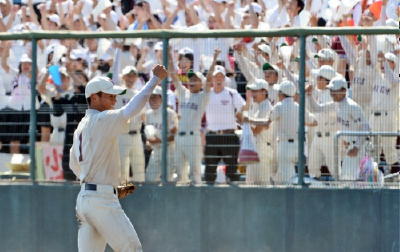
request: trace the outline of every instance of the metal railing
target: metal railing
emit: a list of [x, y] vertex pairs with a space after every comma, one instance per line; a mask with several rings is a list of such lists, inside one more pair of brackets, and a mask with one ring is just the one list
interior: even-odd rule
[[[37, 31], [17, 33], [0, 33], [0, 40], [31, 40], [32, 44], [32, 77], [31, 108], [35, 108], [37, 66], [36, 68], [37, 56], [37, 42], [41, 39], [71, 39], [94, 38], [156, 38], [163, 39], [163, 64], [167, 67], [168, 57], [167, 51], [169, 39], [176, 38], [209, 38], [266, 37], [285, 36], [300, 37], [300, 58], [299, 87], [300, 101], [298, 139], [299, 143], [303, 143], [305, 139], [304, 117], [305, 113], [305, 77], [306, 37], [312, 35], [381, 35], [385, 34], [400, 35], [400, 30], [396, 28], [380, 27], [342, 27], [340, 28], [294, 28], [263, 30], [219, 30], [198, 32], [166, 30], [128, 31], [102, 32], [83, 32], [61, 31]], [[35, 109], [31, 109], [30, 114], [30, 128], [29, 132], [30, 152], [29, 150], [31, 161], [30, 168], [32, 182], [36, 180], [35, 176], [36, 166], [35, 156], [36, 122], [36, 113]], [[299, 173], [298, 182], [299, 185], [304, 185], [305, 158], [303, 144], [299, 144], [298, 155], [299, 153], [298, 169]], [[165, 178], [167, 169], [167, 131], [168, 127], [163, 127], [162, 137], [163, 141], [162, 157], [163, 175], [163, 181], [166, 182]], [[167, 124], [166, 100], [163, 98], [163, 124]], [[163, 85], [163, 95], [167, 93], [167, 85]]]
[[[357, 137], [372, 137], [376, 136], [389, 137], [396, 137], [400, 136], [400, 132], [367, 132], [357, 131], [359, 132], [353, 131], [339, 131], [335, 134], [334, 139], [334, 157], [335, 165], [334, 170], [335, 168], [335, 175], [336, 173], [338, 177], [340, 173], [340, 168], [339, 161], [340, 163], [339, 156], [339, 138], [343, 136], [347, 136], [352, 137], [350, 136]], [[337, 176], [335, 179], [339, 179]]]

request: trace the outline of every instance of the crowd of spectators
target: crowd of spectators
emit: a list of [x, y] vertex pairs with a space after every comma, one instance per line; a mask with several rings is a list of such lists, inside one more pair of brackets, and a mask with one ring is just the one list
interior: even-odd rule
[[[263, 30], [288, 27], [307, 27], [380, 26], [399, 27], [400, 3], [396, 0], [184, 0], [52, 0], [48, 1], [30, 0], [19, 2], [8, 0], [0, 0], [0, 32], [14, 32], [44, 30], [51, 31], [99, 31], [167, 29], [188, 31], [192, 32], [223, 29], [258, 29]], [[48, 39], [38, 41], [38, 75], [36, 79], [38, 94], [35, 108], [38, 114], [38, 141], [64, 145], [63, 166], [66, 179], [75, 179], [69, 171], [68, 158], [74, 129], [85, 113], [87, 106], [84, 94], [85, 84], [94, 76], [108, 76], [117, 85], [123, 85], [133, 90], [139, 90], [151, 76], [151, 70], [154, 64], [162, 64], [162, 41], [155, 39], [93, 39], [67, 40]], [[327, 86], [332, 79], [341, 76], [347, 81], [347, 93], [362, 109], [369, 128], [375, 131], [399, 131], [399, 68], [400, 44], [398, 35], [366, 36], [321, 36], [306, 37], [306, 80], [315, 87], [312, 95], [318, 104], [331, 102]], [[297, 86], [299, 69], [299, 40], [295, 37], [276, 37], [272, 38], [238, 38], [170, 39], [170, 72], [176, 74], [181, 84], [186, 87], [192, 83], [189, 73], [207, 73], [213, 61], [216, 48], [219, 52], [212, 82], [220, 82], [228, 89], [228, 103], [232, 102], [233, 119], [238, 123], [242, 122], [241, 112], [251, 109], [254, 100], [253, 91], [264, 90], [271, 108], [282, 100], [279, 95], [285, 92], [279, 89], [280, 82], [291, 81]], [[0, 132], [1, 152], [18, 153], [27, 153], [31, 86], [31, 41], [0, 41], [1, 64], [0, 69]], [[312, 147], [313, 140], [323, 134], [332, 134], [336, 127], [320, 129], [320, 125], [331, 123], [324, 113], [314, 113], [315, 120], [318, 124], [317, 129], [309, 129], [306, 152], [322, 152], [315, 162], [318, 169], [327, 165], [332, 174], [333, 141], [327, 151], [317, 150], [317, 146]], [[220, 152], [208, 151], [205, 136], [209, 131], [235, 134], [236, 127], [210, 129], [207, 125], [207, 113], [216, 113], [210, 100], [203, 123], [202, 144], [208, 154], [213, 156], [212, 164], [206, 162], [206, 180], [213, 182], [216, 171], [211, 166], [218, 165]], [[398, 159], [395, 138], [382, 143], [382, 150], [389, 164], [397, 163]], [[272, 131], [265, 138], [274, 151], [280, 128], [253, 125], [255, 137], [263, 131]], [[177, 85], [170, 77], [168, 96], [168, 105], [179, 121], [179, 101], [174, 92]], [[237, 180], [237, 151], [233, 151], [226, 154], [235, 160], [229, 162], [227, 174], [231, 180]], [[268, 161], [276, 172], [276, 154]], [[142, 130], [139, 125], [147, 123], [144, 117], [135, 127], [135, 132]], [[222, 144], [239, 144], [238, 139], [234, 138]], [[144, 139], [146, 153], [150, 148]], [[258, 88], [245, 88], [252, 83]], [[260, 79], [265, 80], [267, 85], [260, 84]], [[269, 178], [261, 182], [268, 183], [273, 180]], [[218, 114], [222, 119], [227, 115]]]

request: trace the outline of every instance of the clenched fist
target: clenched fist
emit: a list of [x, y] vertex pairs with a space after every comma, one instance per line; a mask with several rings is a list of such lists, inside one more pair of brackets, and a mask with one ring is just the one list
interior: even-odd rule
[[161, 80], [162, 80], [168, 76], [168, 73], [164, 66], [160, 65], [156, 65], [153, 69], [153, 74], [159, 78]]

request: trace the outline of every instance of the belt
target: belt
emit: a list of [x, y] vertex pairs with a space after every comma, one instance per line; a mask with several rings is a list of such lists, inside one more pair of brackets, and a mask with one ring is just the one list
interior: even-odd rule
[[372, 113], [374, 116], [379, 116], [383, 115], [387, 116], [388, 114], [388, 112], [386, 111], [376, 111]]
[[[100, 188], [102, 189], [101, 191], [107, 191], [107, 189], [111, 189], [110, 186], [108, 186], [92, 184], [85, 183], [84, 186], [85, 184], [85, 190], [96, 191], [100, 191]], [[116, 191], [114, 187], [113, 189], [113, 193], [116, 194]]]
[[138, 131], [134, 130], [130, 131], [127, 133], [130, 135], [134, 135], [138, 133]]
[[234, 134], [235, 132], [235, 130], [233, 129], [228, 129], [226, 130], [209, 131], [208, 133], [211, 134], [215, 134], [219, 135], [226, 134]]
[[326, 136], [324, 137], [329, 137], [330, 136], [330, 132], [324, 132], [326, 133], [320, 132], [316, 132], [316, 135], [319, 137]]
[[63, 128], [57, 128], [55, 129], [59, 132], [64, 132], [66, 130]]
[[190, 135], [194, 135], [194, 132], [192, 131], [188, 132], [179, 132], [178, 134], [179, 136]]

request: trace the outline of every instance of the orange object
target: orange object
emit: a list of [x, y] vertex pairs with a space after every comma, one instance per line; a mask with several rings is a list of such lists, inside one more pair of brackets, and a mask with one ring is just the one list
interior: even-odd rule
[[382, 1], [378, 1], [376, 2], [375, 2], [369, 6], [369, 10], [373, 15], [375, 19], [376, 20], [378, 20], [380, 18], [382, 7], [382, 3], [383, 5]]

